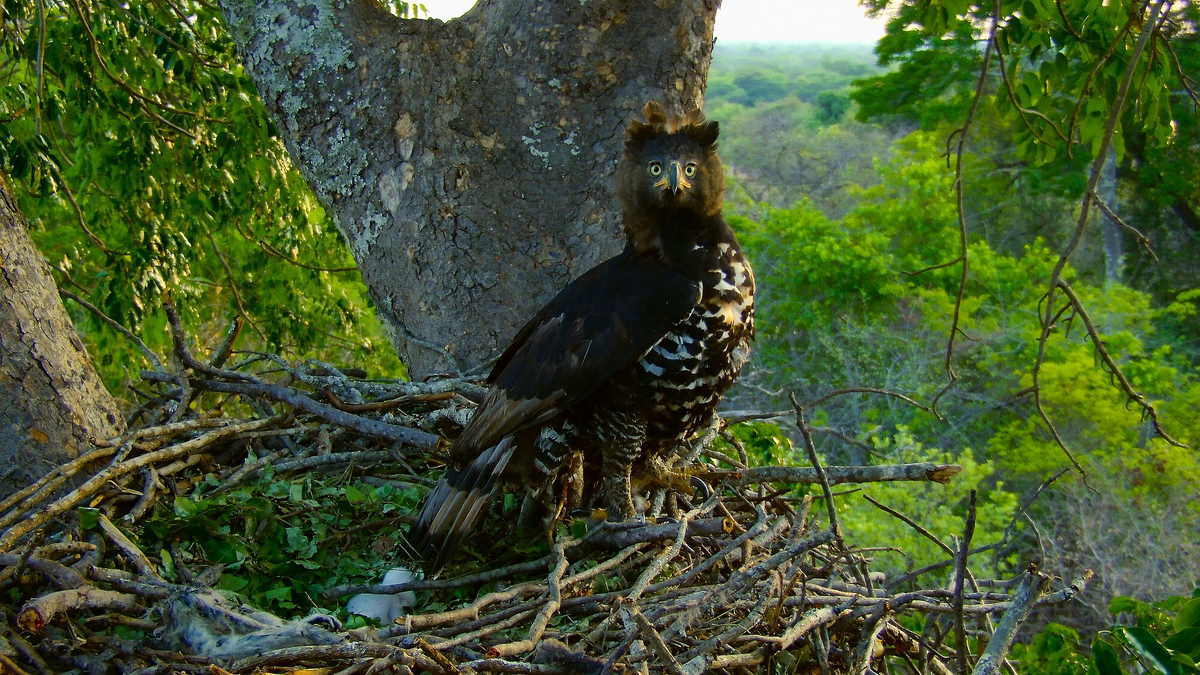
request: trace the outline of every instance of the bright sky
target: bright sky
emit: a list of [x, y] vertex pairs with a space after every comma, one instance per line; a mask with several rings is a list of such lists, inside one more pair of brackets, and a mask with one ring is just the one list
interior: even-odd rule
[[[716, 35], [719, 40], [730, 42], [819, 42], [830, 43], [863, 42], [874, 43], [884, 32], [884, 21], [867, 19], [856, 0], [725, 0], [717, 16]], [[424, 4], [432, 17], [447, 20], [463, 13], [474, 4], [474, 0], [425, 0]]]

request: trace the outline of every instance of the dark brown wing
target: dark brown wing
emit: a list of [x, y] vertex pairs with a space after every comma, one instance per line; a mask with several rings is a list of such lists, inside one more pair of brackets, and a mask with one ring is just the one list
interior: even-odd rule
[[577, 278], [544, 307], [519, 333], [498, 361], [489, 378], [492, 387], [451, 451], [451, 463], [459, 468], [512, 432], [544, 421], [576, 403], [625, 366], [637, 360], [676, 324], [684, 320], [700, 300], [700, 283], [660, 261], [638, 256], [627, 250]]

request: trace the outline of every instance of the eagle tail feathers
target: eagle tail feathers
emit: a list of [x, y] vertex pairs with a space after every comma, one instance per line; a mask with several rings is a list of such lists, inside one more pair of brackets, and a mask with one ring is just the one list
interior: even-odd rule
[[509, 436], [484, 451], [460, 471], [450, 467], [427, 498], [408, 535], [408, 543], [424, 561], [428, 578], [434, 578], [440, 573], [469, 530], [481, 511], [490, 501], [498, 479], [504, 471], [516, 447], [514, 439]]

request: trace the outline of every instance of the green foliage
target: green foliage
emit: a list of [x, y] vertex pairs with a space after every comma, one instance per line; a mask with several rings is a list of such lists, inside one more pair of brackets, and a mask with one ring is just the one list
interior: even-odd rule
[[812, 103], [822, 92], [843, 90], [852, 80], [877, 71], [868, 47], [851, 45], [833, 47], [827, 46], [793, 45], [764, 48], [754, 46], [718, 44], [709, 77], [706, 99], [709, 107], [729, 102], [749, 108], [764, 102], [773, 102], [791, 96], [801, 102]]
[[[803, 201], [790, 209], [762, 207], [755, 221], [745, 215], [730, 219], [756, 264], [762, 289], [760, 304], [760, 356], [773, 366], [785, 364], [800, 340], [819, 345], [828, 330], [841, 330], [839, 323], [871, 325], [874, 343], [916, 337], [904, 314], [917, 314], [923, 327], [929, 329], [929, 354], [943, 349], [961, 272], [957, 266], [928, 269], [955, 258], [959, 240], [952, 188], [953, 173], [945, 166], [933, 135], [917, 133], [896, 142], [891, 160], [878, 164], [880, 182], [858, 192], [859, 204], [840, 220], [831, 220]], [[1056, 257], [1035, 240], [1018, 256], [1006, 255], [979, 241], [970, 245], [971, 270], [962, 303], [961, 327], [971, 338], [956, 364], [962, 378], [977, 387], [1028, 387], [1040, 326], [1035, 309]], [[1095, 364], [1093, 347], [1080, 326], [1051, 338], [1042, 372], [1043, 400], [1052, 419], [1064, 420], [1062, 431], [1099, 461], [1129, 468], [1163, 465], [1156, 475], [1191, 477], [1196, 469], [1195, 455], [1151, 441], [1145, 443], [1121, 393]], [[1157, 334], [1194, 310], [1193, 294], [1179, 295], [1179, 301], [1156, 312], [1148, 295], [1115, 283], [1099, 288], [1077, 278], [1068, 267], [1067, 273], [1112, 352], [1139, 391], [1162, 403], [1165, 418], [1186, 438], [1196, 425], [1194, 413], [1183, 412], [1195, 396], [1191, 364], [1174, 357], [1170, 347], [1153, 347], [1164, 339]], [[1015, 421], [1008, 414], [981, 421], [990, 455], [1025, 481], [1062, 466], [1064, 459], [1035, 417], [1023, 415]], [[969, 175], [994, 171], [985, 159], [966, 156]], [[816, 378], [837, 381], [847, 371], [821, 370]], [[906, 379], [918, 388], [925, 375], [937, 380], [934, 368]], [[843, 363], [840, 350], [825, 362]], [[870, 350], [858, 351], [859, 369]]]
[[[999, 4], [920, 0], [900, 3], [876, 49], [882, 64], [899, 63], [896, 71], [858, 82], [854, 98], [860, 105], [859, 119], [905, 115], [916, 118], [929, 130], [944, 122], [962, 124], [984, 54], [976, 45], [983, 38], [1001, 75], [989, 98], [1002, 118], [1011, 126], [1017, 157], [1036, 165], [1049, 163], [1076, 143], [1095, 156], [1119, 87], [1138, 40], [1139, 28], [1130, 18], [1142, 5], [1128, 1], [1068, 0], [1052, 3], [1039, 0], [1008, 0]], [[1171, 89], [1179, 80], [1167, 36], [1158, 34], [1148, 47], [1149, 55], [1138, 64], [1138, 93], [1127, 103], [1133, 125], [1162, 147], [1172, 136]], [[1119, 124], [1113, 141], [1119, 162], [1124, 152], [1126, 129]], [[994, 44], [985, 42], [994, 7], [999, 13]]]
[[[990, 67], [970, 136], [973, 151], [994, 154], [1014, 191], [989, 192], [1004, 180], [970, 183], [968, 202], [993, 246], [1004, 245], [996, 233], [1026, 232], [1056, 242], [1068, 226], [1069, 206], [1061, 205], [1050, 214], [1036, 213], [1050, 194], [1080, 199], [1089, 164], [1099, 147], [1118, 89], [1143, 27], [1145, 3], [1086, 0], [1010, 0], [1000, 3], [996, 41], [989, 46], [986, 39], [992, 23], [993, 3], [947, 3], [925, 0], [873, 1], [867, 4], [874, 12], [889, 8], [888, 34], [875, 46], [879, 61], [893, 69], [856, 82], [853, 94], [859, 121], [876, 121], [893, 127], [912, 123], [946, 137], [962, 125], [974, 94], [986, 46], [990, 48]], [[1115, 120], [1113, 145], [1119, 191], [1103, 188], [1113, 171], [1107, 169], [1100, 185], [1106, 201], [1119, 193], [1120, 213], [1151, 239], [1157, 258], [1126, 236], [1125, 279], [1164, 302], [1181, 291], [1200, 286], [1200, 246], [1193, 234], [1200, 225], [1197, 204], [1200, 168], [1195, 149], [1198, 137], [1196, 76], [1200, 69], [1200, 42], [1195, 36], [1200, 10], [1188, 3], [1167, 8], [1166, 21], [1153, 33], [1135, 69], [1129, 95]], [[1087, 238], [1075, 261], [1086, 275], [1104, 261], [1088, 248], [1097, 244]], [[1015, 199], [1025, 201], [1006, 211], [1002, 205]], [[1196, 332], [1198, 320], [1192, 319], [1188, 329]]]
[[977, 74], [981, 56], [976, 49], [975, 37], [969, 27], [958, 25], [955, 30], [933, 35], [907, 29], [922, 18], [918, 3], [901, 3], [892, 19], [887, 23], [887, 33], [878, 43], [875, 49], [880, 65], [896, 67], [889, 72], [856, 81], [851, 98], [860, 106], [856, 117], [863, 122], [875, 119], [891, 121], [907, 117], [918, 120], [924, 129], [933, 129], [946, 122], [960, 123], [969, 105], [969, 86]]
[[1197, 663], [1200, 658], [1200, 587], [1188, 598], [1175, 596], [1161, 602], [1147, 603], [1128, 597], [1116, 597], [1110, 602], [1109, 612], [1121, 620], [1132, 621], [1134, 625], [1117, 625], [1097, 636], [1092, 645], [1092, 661], [1096, 670], [1103, 675], [1115, 675], [1128, 672], [1150, 672], [1165, 675], [1179, 675], [1200, 673]]
[[722, 129], [721, 150], [723, 160], [749, 179], [740, 187], [754, 190], [749, 200], [786, 208], [801, 198], [809, 198], [818, 209], [830, 216], [840, 216], [853, 198], [845, 189], [849, 184], [865, 184], [873, 174], [872, 158], [886, 152], [888, 133], [876, 126], [859, 124], [846, 117], [851, 105], [846, 94], [854, 78], [878, 72], [867, 46], [818, 47], [792, 46], [765, 48], [718, 44], [708, 80], [706, 114], [720, 121]]
[[[795, 465], [807, 462], [798, 457], [791, 441], [778, 425], [765, 422], [751, 422], [732, 426], [729, 431], [741, 444], [754, 465]], [[731, 455], [736, 455], [724, 440], [718, 439], [714, 444], [713, 448]]]
[[[192, 2], [97, 4], [82, 0], [59, 4], [31, 0], [5, 4], [0, 80], [0, 169], [11, 175], [35, 239], [54, 270], [59, 286], [85, 297], [111, 317], [138, 332], [152, 348], [168, 351], [158, 297], [169, 291], [186, 309], [187, 328], [207, 340], [220, 333], [235, 313], [246, 317], [251, 345], [339, 362], [355, 361], [385, 372], [398, 370], [343, 241], [290, 162], [281, 139], [242, 68], [216, 4]], [[69, 304], [75, 323], [90, 343], [103, 375], [112, 384], [124, 379], [141, 354], [80, 307]], [[396, 10], [416, 10], [410, 3], [398, 3]]]
[[[424, 492], [414, 487], [400, 489], [388, 485], [376, 486], [356, 481], [341, 483], [314, 474], [290, 480], [277, 479], [269, 472], [260, 479], [211, 496], [177, 496], [169, 508], [158, 508], [143, 526], [138, 544], [145, 551], [160, 552], [166, 579], [184, 584], [169, 552], [177, 546], [185, 563], [195, 571], [216, 563], [225, 566], [219, 587], [246, 597], [251, 605], [285, 616], [304, 615], [323, 606], [321, 592], [342, 583], [376, 583], [387, 568], [406, 559], [399, 549], [399, 516], [409, 513], [419, 504]], [[215, 480], [200, 489], [215, 485]]]
[[1050, 622], [1037, 634], [1029, 644], [1017, 643], [1013, 645], [1010, 658], [1019, 663], [1019, 671], [1024, 675], [1087, 675], [1089, 671], [1087, 658], [1076, 651], [1081, 638], [1076, 630], [1057, 623]]
[[[954, 538], [963, 534], [970, 490], [977, 490], [976, 527], [972, 545], [978, 546], [1000, 542], [1018, 507], [1017, 496], [1006, 490], [993, 464], [975, 460], [969, 449], [961, 453], [951, 453], [924, 447], [905, 429], [901, 428], [890, 438], [872, 438], [877, 449], [888, 459], [898, 463], [916, 462], [957, 463], [964, 469], [947, 485], [932, 483], [882, 483], [863, 486], [862, 493], [907, 515], [945, 544], [953, 546]], [[853, 495], [839, 501], [839, 514], [848, 538], [855, 546], [895, 548], [873, 554], [876, 568], [893, 577], [949, 558], [942, 548], [903, 523], [887, 515], [858, 495]], [[949, 566], [931, 576], [946, 581], [952, 574]]]
[[732, 216], [730, 220], [744, 246], [755, 252], [757, 260], [766, 262], [757, 274], [764, 289], [763, 310], [769, 314], [765, 322], [769, 331], [794, 331], [816, 322], [828, 322], [836, 312], [861, 308], [868, 311], [887, 298], [895, 296], [894, 277], [889, 269], [888, 240], [882, 233], [860, 230], [852, 223], [831, 221], [805, 201], [789, 209], [765, 208], [757, 222], [742, 216]]
[[840, 122], [850, 107], [851, 103], [847, 97], [832, 91], [827, 91], [820, 94], [816, 97], [817, 111], [816, 120], [819, 124], [826, 126]]
[[[960, 243], [951, 171], [936, 134], [917, 132], [893, 143], [890, 158], [876, 162], [877, 178], [867, 187], [851, 190], [858, 202], [841, 218], [830, 218], [805, 201], [788, 208], [743, 205], [733, 222], [760, 278], [755, 377], [764, 389], [820, 392], [847, 386], [883, 386], [927, 401], [939, 392], [944, 376], [944, 352], [962, 269], [953, 262]], [[962, 532], [965, 490], [980, 490], [977, 543], [999, 541], [1022, 495], [1070, 464], [1026, 399], [1013, 394], [1029, 388], [1040, 328], [1037, 308], [1057, 256], [1036, 239], [1014, 252], [1002, 252], [975, 236], [969, 244], [970, 269], [962, 298], [954, 366], [960, 381], [939, 406], [950, 425], [890, 400], [841, 398], [822, 405], [820, 422], [871, 446], [870, 453], [827, 438], [822, 448], [832, 461], [955, 461], [966, 468], [951, 486], [871, 486], [864, 491], [911, 516], [944, 540]], [[1102, 573], [1115, 590], [1135, 583], [1155, 592], [1171, 587], [1188, 568], [1200, 526], [1200, 511], [1193, 498], [1200, 462], [1193, 450], [1173, 447], [1149, 433], [1105, 372], [1096, 365], [1095, 348], [1078, 320], [1066, 322], [1049, 340], [1040, 377], [1045, 408], [1105, 498], [1096, 501], [1069, 479], [1033, 507], [1031, 516], [1062, 533], [1121, 550]], [[1191, 444], [1200, 425], [1200, 388], [1194, 363], [1173, 347], [1195, 309], [1196, 293], [1180, 293], [1172, 303], [1158, 309], [1149, 295], [1118, 283], [1094, 284], [1068, 266], [1064, 275], [1082, 299], [1108, 348], [1132, 382], [1159, 410], [1163, 424]], [[863, 501], [851, 496], [841, 501], [846, 528], [862, 546], [898, 546], [904, 552], [877, 554], [894, 575], [944, 558], [945, 552]], [[977, 185], [998, 170], [992, 156], [965, 155], [964, 174]], [[1046, 645], [1033, 657], [1049, 672], [1081, 665], [1066, 653]], [[1106, 522], [1145, 537], [1144, 547], [1105, 535]], [[1148, 555], [1157, 556], [1153, 575], [1136, 572]], [[880, 430], [900, 427], [901, 433], [886, 443]]]
[[[915, 462], [958, 463], [963, 469], [948, 486], [935, 483], [881, 483], [862, 486], [862, 493], [905, 513], [944, 542], [950, 542], [964, 530], [968, 495], [973, 489], [978, 491], [975, 540], [978, 544], [999, 542], [1017, 510], [1017, 498], [998, 481], [992, 464], [977, 462], [968, 451], [958, 455], [923, 447], [907, 429], [901, 428], [890, 436], [871, 435], [866, 439], [885, 462], [904, 463]], [[849, 544], [859, 547], [879, 547], [886, 550], [874, 554], [872, 568], [893, 577], [945, 559], [946, 555], [940, 547], [899, 521], [883, 514], [858, 494], [837, 498], [838, 514]], [[778, 424], [753, 422], [731, 426], [730, 431], [746, 453], [752, 465], [809, 465], [806, 451], [796, 448]], [[713, 448], [735, 458], [736, 449], [719, 439]], [[799, 492], [820, 496], [820, 486], [813, 485]], [[820, 425], [827, 420], [819, 409], [813, 424]], [[947, 567], [933, 576], [947, 579], [950, 571]]]
[[787, 94], [787, 80], [782, 74], [762, 71], [751, 71], [738, 75], [734, 80], [734, 85], [741, 93], [733, 101], [745, 106], [753, 106], [760, 102], [772, 102], [778, 100]]

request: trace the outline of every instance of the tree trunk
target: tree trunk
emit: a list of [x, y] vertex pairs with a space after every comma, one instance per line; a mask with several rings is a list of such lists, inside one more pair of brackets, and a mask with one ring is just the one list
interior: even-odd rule
[[0, 176], [0, 360], [0, 495], [8, 495], [90, 448], [92, 438], [109, 438], [123, 431], [124, 423], [118, 407], [101, 383], [59, 297], [47, 263], [35, 247], [6, 180]]
[[647, 100], [692, 107], [701, 101], [711, 54], [716, 0], [482, 0], [465, 16], [449, 22], [398, 19], [370, 0], [222, 0], [234, 39], [266, 105], [277, 122], [292, 157], [348, 243], [395, 344], [414, 377], [474, 367], [497, 355], [520, 326], [567, 282], [618, 251], [622, 242], [611, 177], [622, 151], [624, 127]]
[[[1123, 235], [1117, 224], [1096, 209], [1095, 217], [1100, 219], [1105, 263], [1105, 283], [1120, 283], [1122, 279], [1123, 251]], [[1097, 186], [1097, 193], [1107, 206], [1119, 215], [1121, 210], [1118, 198], [1118, 169], [1114, 153], [1108, 156]]]

